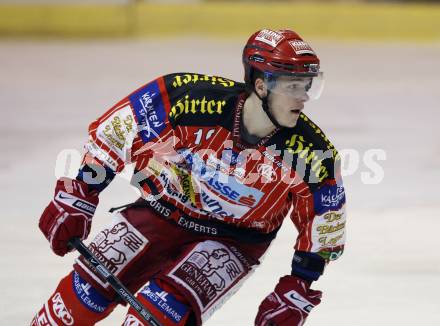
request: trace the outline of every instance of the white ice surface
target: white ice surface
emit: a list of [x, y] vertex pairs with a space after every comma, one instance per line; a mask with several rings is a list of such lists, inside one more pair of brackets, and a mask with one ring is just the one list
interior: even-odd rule
[[[310, 315], [307, 325], [401, 325], [440, 325], [440, 259], [439, 220], [440, 197], [438, 187], [440, 183], [440, 45], [356, 44], [312, 42], [321, 59], [326, 75], [326, 89], [321, 99], [306, 106], [307, 112], [340, 150], [353, 149], [360, 154], [359, 168], [345, 178], [349, 217], [346, 252], [340, 260], [330, 265], [325, 274], [313, 287], [324, 292], [323, 301]], [[227, 76], [238, 80], [242, 78], [241, 44], [218, 41], [181, 39], [164, 41], [72, 42], [0, 42], [0, 188], [1, 212], [0, 325], [26, 325], [54, 289], [59, 279], [70, 271], [74, 253], [62, 259], [52, 254], [37, 227], [38, 218], [53, 194], [55, 160], [60, 150], [72, 148], [80, 150], [87, 136], [87, 124], [138, 86], [161, 74], [177, 71], [193, 71]], [[296, 231], [287, 219], [263, 264], [236, 295], [208, 321], [207, 325], [251, 325], [259, 302], [273, 287], [280, 276], [288, 273]], [[124, 178], [119, 178], [103, 194], [93, 227], [92, 234], [109, 221], [108, 209], [137, 198]], [[379, 184], [369, 185], [362, 182], [362, 172], [372, 172], [362, 159], [368, 149], [384, 149], [387, 160], [380, 162], [385, 177]], [[98, 325], [119, 325], [126, 310], [119, 307], [111, 316]]]

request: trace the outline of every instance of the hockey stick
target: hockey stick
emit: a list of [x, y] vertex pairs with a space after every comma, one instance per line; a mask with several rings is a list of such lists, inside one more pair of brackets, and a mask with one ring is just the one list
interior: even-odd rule
[[103, 264], [102, 265], [90, 250], [89, 250], [79, 238], [73, 238], [69, 241], [69, 245], [76, 249], [96, 270], [110, 285], [115, 291], [121, 299], [128, 303], [133, 309], [141, 315], [146, 322], [153, 326], [162, 326], [160, 322], [141, 304], [119, 280], [119, 279], [112, 274]]

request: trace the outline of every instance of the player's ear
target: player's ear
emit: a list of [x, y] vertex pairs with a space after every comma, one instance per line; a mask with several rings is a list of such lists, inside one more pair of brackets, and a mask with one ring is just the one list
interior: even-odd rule
[[256, 78], [255, 81], [255, 93], [256, 91], [258, 96], [259, 94], [259, 97], [263, 98], [267, 96], [267, 87], [263, 79], [259, 78]]

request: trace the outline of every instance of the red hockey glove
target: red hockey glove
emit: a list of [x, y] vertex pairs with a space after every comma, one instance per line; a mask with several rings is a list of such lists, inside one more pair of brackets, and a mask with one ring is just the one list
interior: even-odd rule
[[39, 227], [50, 243], [51, 247], [55, 254], [62, 256], [73, 249], [68, 248], [68, 241], [73, 237], [79, 237], [84, 240], [89, 234], [91, 225], [91, 221], [97, 205], [99, 201], [97, 191], [89, 192], [87, 184], [78, 180], [66, 178], [62, 178], [57, 181], [54, 198], [44, 211], [39, 222]]
[[260, 305], [255, 321], [255, 326], [299, 326], [303, 325], [311, 309], [320, 303], [322, 292], [320, 291], [311, 290], [305, 281], [295, 276], [283, 276], [279, 281], [274, 291], [266, 297]]

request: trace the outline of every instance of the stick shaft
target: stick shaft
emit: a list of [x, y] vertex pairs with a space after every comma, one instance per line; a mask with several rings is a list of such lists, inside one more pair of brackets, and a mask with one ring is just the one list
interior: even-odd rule
[[77, 250], [95, 269], [110, 285], [115, 291], [121, 299], [128, 303], [133, 309], [141, 315], [146, 322], [153, 326], [162, 326], [160, 322], [141, 304], [119, 280], [116, 276], [115, 276], [102, 264], [98, 260], [94, 255], [84, 244], [79, 238], [72, 238], [68, 243]]

